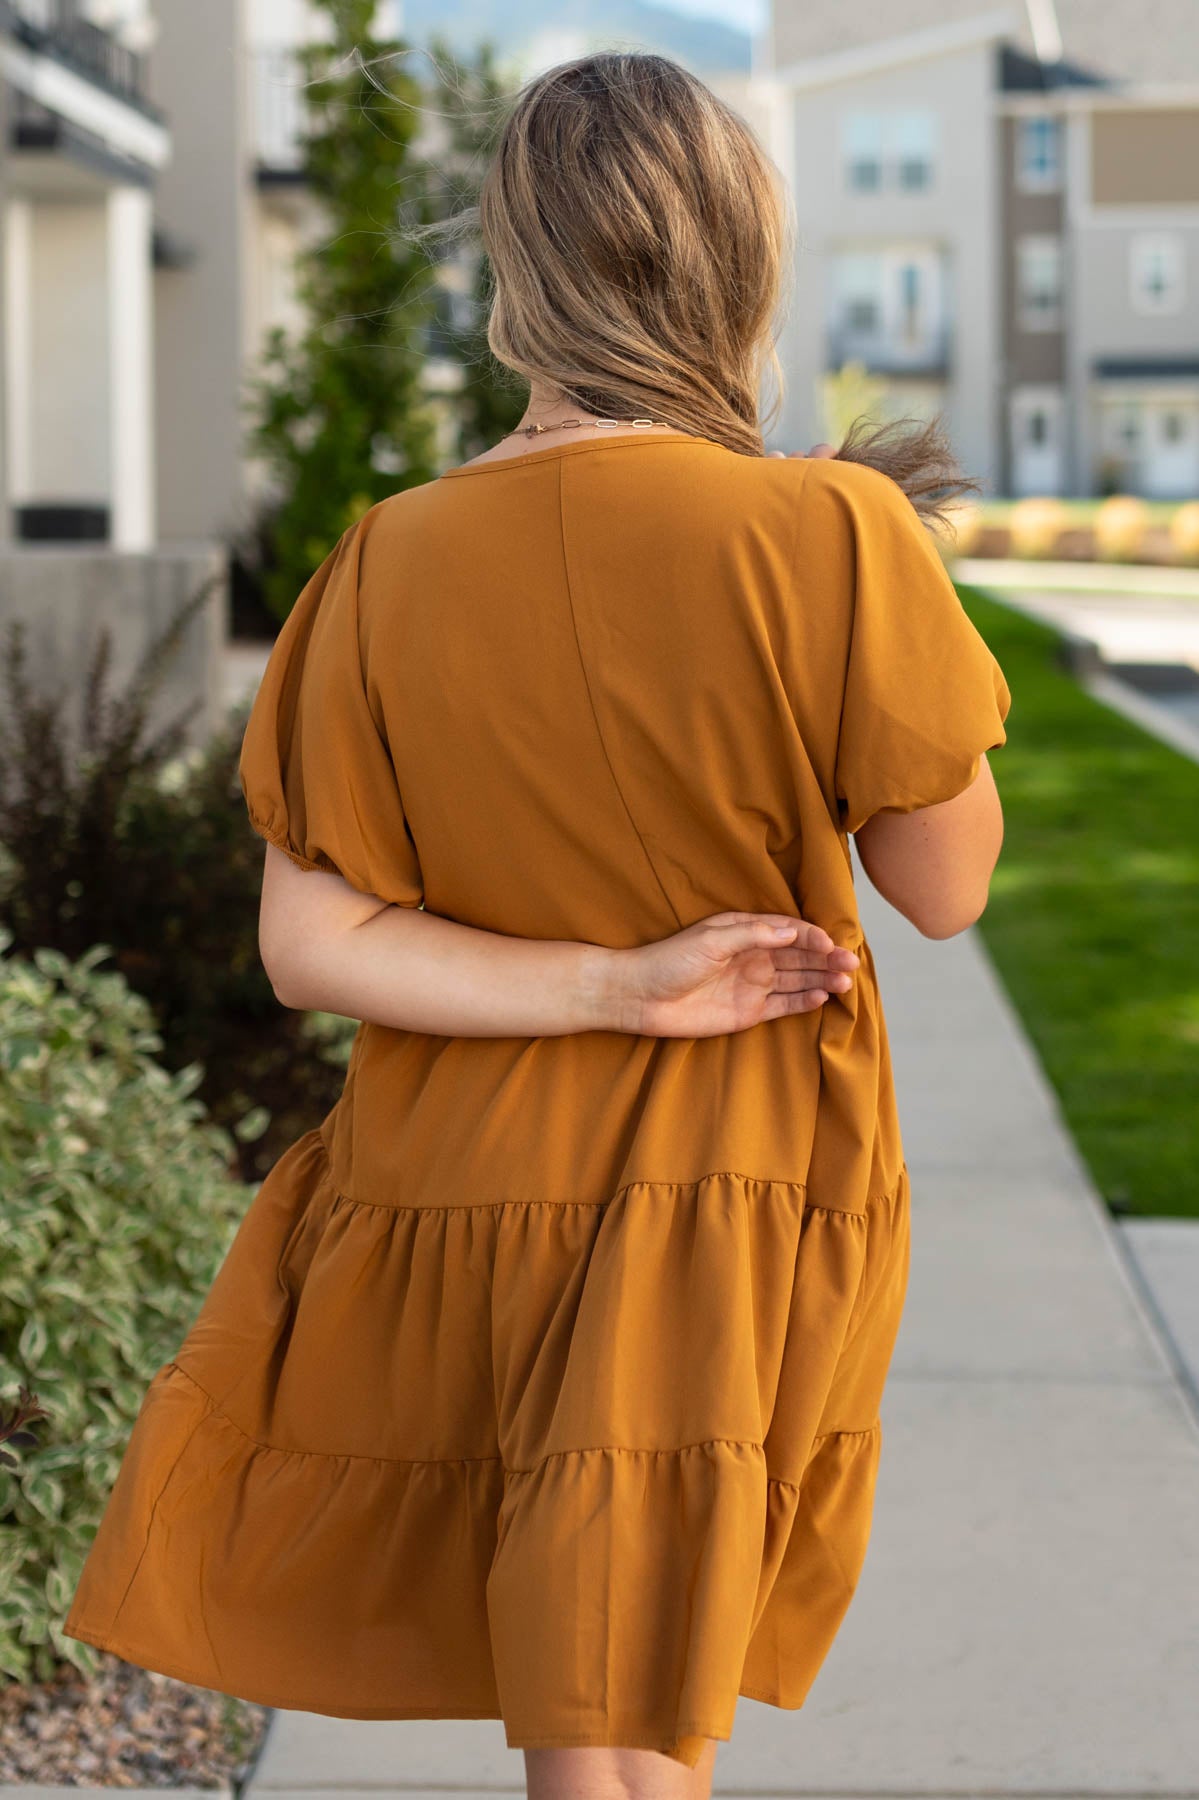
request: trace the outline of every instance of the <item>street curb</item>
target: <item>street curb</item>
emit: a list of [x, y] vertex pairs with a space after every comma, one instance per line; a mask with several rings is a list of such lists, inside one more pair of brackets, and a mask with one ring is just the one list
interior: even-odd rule
[[1057, 627], [1060, 641], [1058, 652], [1059, 663], [1070, 673], [1083, 680], [1108, 673], [1108, 666], [1096, 641], [1066, 628]]
[[15, 1800], [76, 1800], [81, 1793], [118, 1793], [135, 1797], [141, 1795], [172, 1796], [174, 1800], [214, 1800], [214, 1795], [226, 1800], [235, 1800], [235, 1789], [223, 1782], [219, 1786], [200, 1788], [160, 1787], [152, 1788], [116, 1788], [105, 1784], [48, 1786], [34, 1785], [4, 1785], [3, 1792], [6, 1800], [11, 1796]]

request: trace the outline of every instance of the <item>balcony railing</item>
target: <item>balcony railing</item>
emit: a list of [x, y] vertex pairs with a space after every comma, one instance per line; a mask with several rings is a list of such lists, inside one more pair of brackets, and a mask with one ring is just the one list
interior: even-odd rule
[[870, 373], [940, 376], [949, 372], [952, 350], [952, 332], [946, 326], [909, 339], [874, 331], [855, 330], [846, 325], [831, 328], [828, 336], [827, 355], [828, 367], [835, 369], [849, 362], [861, 362]]
[[7, 32], [34, 50], [48, 52], [123, 98], [144, 104], [144, 59], [86, 16], [78, 0], [0, 0], [0, 32]]

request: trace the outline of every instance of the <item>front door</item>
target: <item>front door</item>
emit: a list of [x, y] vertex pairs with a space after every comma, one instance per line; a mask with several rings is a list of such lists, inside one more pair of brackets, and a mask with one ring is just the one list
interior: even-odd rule
[[1060, 494], [1063, 482], [1063, 411], [1060, 391], [1053, 389], [1024, 389], [1012, 394], [1010, 412], [1011, 434], [1011, 486], [1015, 497]]

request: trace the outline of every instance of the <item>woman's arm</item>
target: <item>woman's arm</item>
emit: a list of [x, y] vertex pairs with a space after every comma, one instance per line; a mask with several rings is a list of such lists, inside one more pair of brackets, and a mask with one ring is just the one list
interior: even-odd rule
[[711, 1036], [822, 1005], [831, 991], [847, 989], [859, 960], [851, 950], [837, 948], [823, 930], [788, 914], [722, 913], [651, 945], [621, 950], [588, 943], [517, 938], [468, 927], [417, 908], [394, 906], [358, 891], [336, 874], [300, 869], [283, 851], [267, 844], [258, 936], [262, 961], [279, 1001], [289, 1008], [323, 1010], [399, 1029], [458, 1036], [558, 1035], [595, 1029], [665, 1036]]
[[905, 813], [883, 810], [869, 817], [853, 837], [862, 865], [874, 888], [927, 937], [942, 939], [958, 934], [976, 921], [987, 905], [990, 882], [1003, 842], [1003, 814], [992, 771], [983, 752], [975, 782], [950, 800]]

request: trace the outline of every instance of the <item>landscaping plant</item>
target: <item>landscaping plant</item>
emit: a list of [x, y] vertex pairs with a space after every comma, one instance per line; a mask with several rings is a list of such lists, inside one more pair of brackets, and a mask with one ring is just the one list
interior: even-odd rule
[[422, 88], [408, 66], [404, 42], [374, 37], [375, 0], [312, 0], [330, 27], [327, 39], [300, 50], [305, 119], [301, 148], [305, 189], [322, 210], [320, 240], [299, 254], [295, 289], [307, 323], [295, 338], [279, 327], [271, 332], [247, 398], [253, 422], [249, 448], [263, 460], [275, 498], [264, 521], [265, 555], [262, 583], [265, 602], [280, 620], [286, 617], [308, 578], [349, 525], [373, 504], [397, 490], [425, 482], [437, 474], [435, 419], [424, 391], [426, 334], [434, 312], [433, 265], [396, 227], [430, 220], [427, 173], [413, 150], [423, 102]]
[[161, 1047], [149, 1006], [116, 971], [102, 969], [108, 949], [97, 944], [76, 962], [44, 946], [28, 959], [12, 955], [10, 934], [0, 931], [0, 1176], [4, 1194], [6, 1258], [0, 1272], [0, 1406], [6, 1431], [0, 1481], [0, 1670], [19, 1681], [46, 1680], [63, 1657], [88, 1674], [97, 1661], [91, 1648], [61, 1634], [61, 1624], [149, 1380], [181, 1344], [253, 1194], [237, 1176], [234, 1139], [209, 1119], [197, 1095], [198, 1066], [168, 1072], [157, 1060]]
[[1134, 496], [1119, 495], [1106, 498], [1096, 509], [1093, 524], [1095, 555], [1101, 561], [1134, 562], [1141, 559], [1145, 537], [1149, 524], [1149, 511], [1144, 501]]

